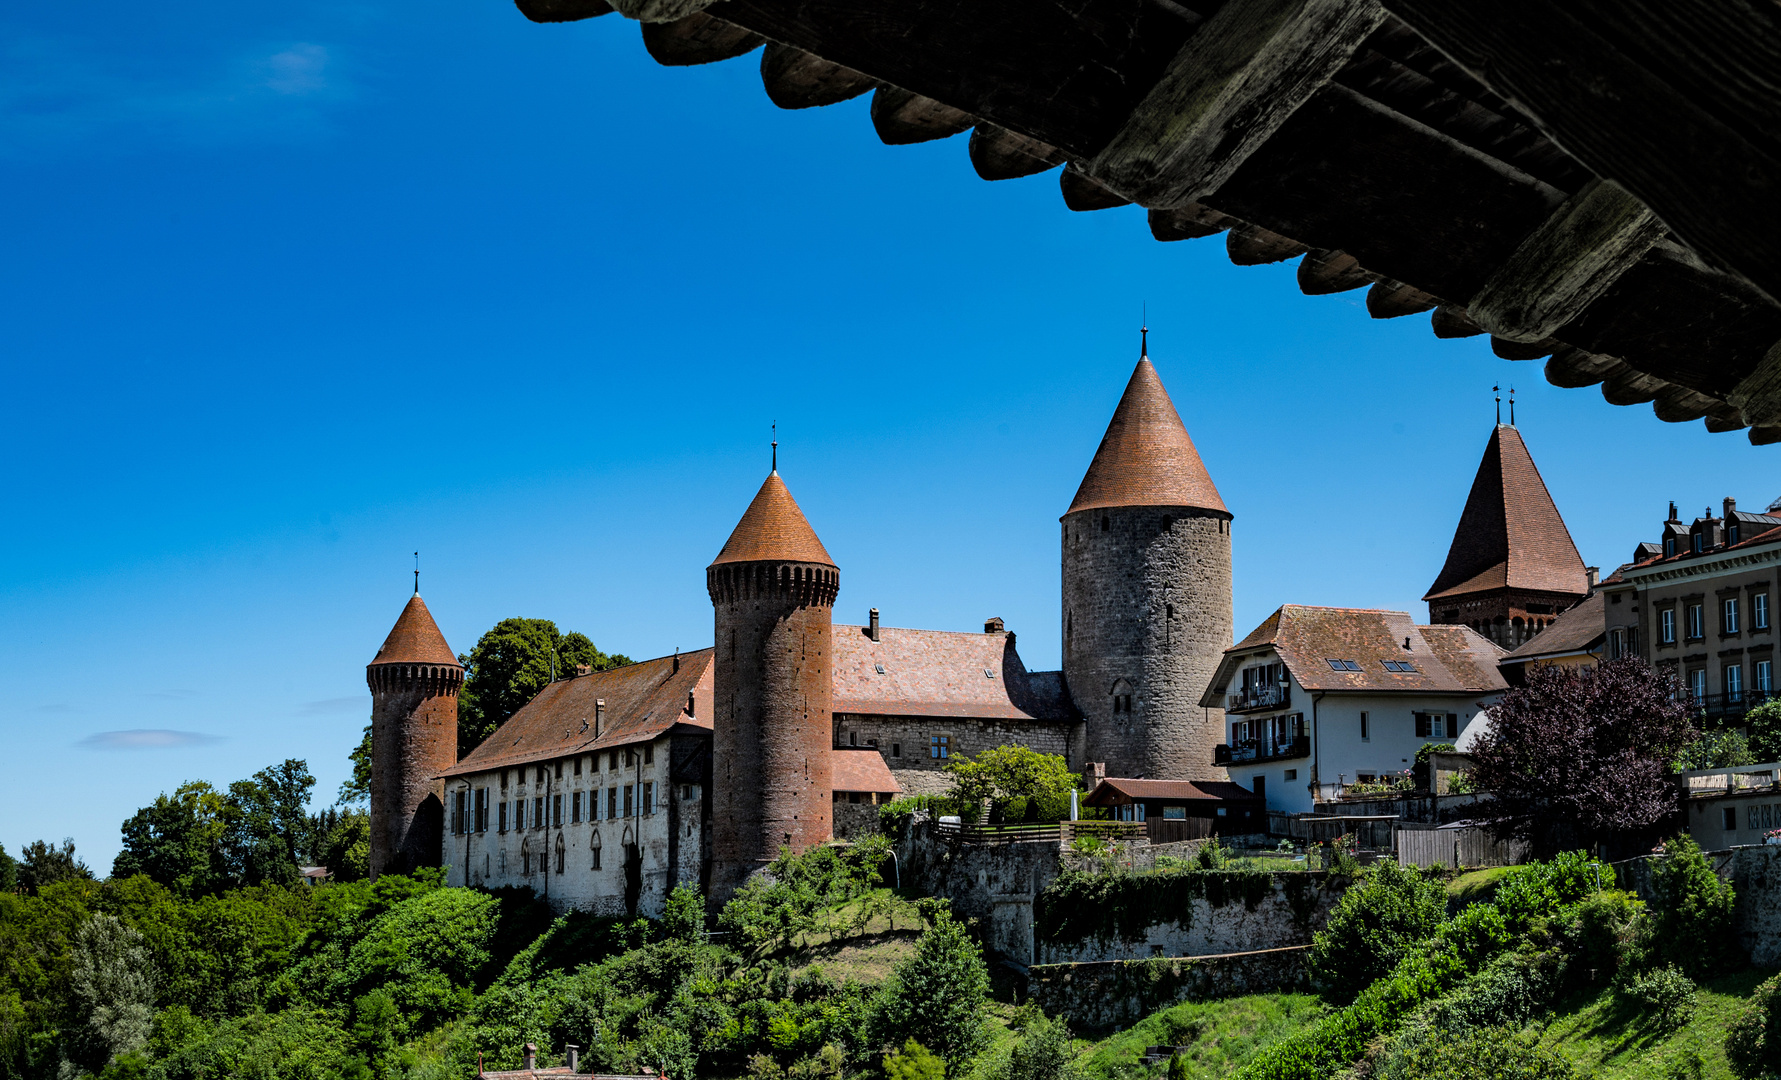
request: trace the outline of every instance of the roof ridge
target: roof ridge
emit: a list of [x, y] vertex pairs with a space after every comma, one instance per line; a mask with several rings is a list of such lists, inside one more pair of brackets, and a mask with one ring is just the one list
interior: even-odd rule
[[1093, 508], [1133, 506], [1179, 506], [1229, 513], [1156, 371], [1148, 357], [1140, 358], [1066, 514]]

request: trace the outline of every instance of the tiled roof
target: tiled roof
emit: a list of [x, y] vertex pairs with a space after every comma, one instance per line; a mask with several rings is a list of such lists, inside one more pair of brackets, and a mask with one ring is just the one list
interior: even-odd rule
[[1606, 594], [1598, 590], [1576, 605], [1562, 613], [1541, 632], [1509, 653], [1503, 660], [1518, 662], [1538, 657], [1586, 651], [1595, 648], [1605, 637], [1605, 616]]
[[[1609, 580], [1624, 581], [1625, 572], [1710, 558], [1730, 552], [1744, 551], [1759, 546], [1781, 543], [1781, 534], [1770, 529], [1757, 534], [1742, 537], [1737, 544], [1723, 544], [1696, 553], [1684, 543], [1678, 545], [1677, 555], [1669, 556], [1656, 556], [1621, 565]], [[1688, 537], [1684, 530], [1683, 539]]]
[[1504, 588], [1584, 595], [1589, 591], [1587, 572], [1569, 533], [1516, 427], [1496, 425], [1476, 474], [1444, 566], [1423, 599], [1427, 601]]
[[[1466, 626], [1416, 625], [1408, 613], [1399, 611], [1284, 605], [1226, 655], [1201, 701], [1205, 707], [1223, 707], [1223, 695], [1249, 653], [1268, 645], [1276, 651], [1299, 687], [1307, 690], [1444, 693], [1489, 693], [1507, 688], [1496, 666], [1505, 651]], [[1415, 671], [1390, 671], [1384, 662], [1411, 663]], [[1330, 661], [1352, 661], [1359, 670], [1333, 670]]]
[[[713, 706], [712, 649], [679, 654], [676, 672], [676, 657], [662, 657], [549, 684], [444, 776], [455, 776], [652, 740], [677, 725], [710, 731]], [[605, 702], [602, 730], [596, 739], [594, 729], [597, 699]], [[687, 714], [689, 692], [693, 699], [693, 714]]]
[[461, 666], [437, 626], [421, 597], [416, 593], [409, 600], [383, 644], [370, 665], [402, 663], [439, 665], [457, 667]]
[[1114, 805], [1119, 794], [1130, 800], [1188, 801], [1193, 800], [1224, 801], [1261, 801], [1252, 791], [1237, 783], [1228, 781], [1192, 781], [1115, 778], [1105, 778], [1083, 800], [1085, 805], [1096, 806]]
[[832, 755], [832, 790], [839, 792], [882, 793], [899, 794], [904, 789], [894, 778], [880, 752], [874, 748], [847, 749], [837, 748]]
[[758, 561], [790, 561], [835, 565], [775, 469], [765, 480], [712, 565]]
[[1141, 357], [1068, 512], [1101, 507], [1138, 506], [1181, 506], [1226, 512], [1226, 508], [1152, 363]]
[[873, 642], [866, 626], [834, 625], [833, 712], [881, 715], [997, 718], [1019, 720], [1073, 720], [1076, 714], [1064, 689], [1060, 672], [1028, 673], [1016, 652], [1012, 632], [975, 633], [881, 628], [879, 641]]

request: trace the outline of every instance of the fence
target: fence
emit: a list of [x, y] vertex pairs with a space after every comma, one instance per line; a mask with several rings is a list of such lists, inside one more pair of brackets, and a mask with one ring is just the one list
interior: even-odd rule
[[1271, 835], [1288, 837], [1302, 843], [1328, 843], [1348, 834], [1356, 834], [1356, 844], [1362, 848], [1387, 851], [1395, 850], [1393, 837], [1400, 820], [1396, 815], [1305, 815], [1271, 811], [1269, 815], [1269, 830]]
[[1525, 842], [1500, 841], [1487, 829], [1479, 827], [1448, 829], [1423, 829], [1401, 828], [1397, 831], [1396, 848], [1399, 863], [1427, 868], [1438, 862], [1450, 867], [1480, 867], [1514, 865], [1526, 858], [1528, 847]]
[[1141, 839], [1148, 840], [1147, 822], [1097, 821], [1086, 820], [1060, 822], [1062, 846], [1069, 847], [1077, 838], [1091, 836], [1112, 842], [1129, 842]]
[[1184, 819], [1174, 819], [1152, 818], [1145, 823], [1148, 839], [1154, 845], [1206, 838], [1214, 834], [1215, 819], [1210, 817], [1192, 817]]
[[1060, 840], [1060, 823], [991, 826], [963, 825], [944, 823], [937, 826], [939, 836], [950, 843], [964, 843], [982, 846], [990, 846], [1019, 843], [1042, 842], [1058, 844]]

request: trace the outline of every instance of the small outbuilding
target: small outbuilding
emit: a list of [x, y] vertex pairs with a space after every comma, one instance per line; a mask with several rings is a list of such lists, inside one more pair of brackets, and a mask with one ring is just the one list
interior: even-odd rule
[[1083, 800], [1084, 806], [1112, 808], [1117, 821], [1183, 823], [1177, 827], [1152, 828], [1153, 840], [1191, 839], [1205, 836], [1265, 833], [1267, 828], [1265, 799], [1236, 782], [1103, 778]]

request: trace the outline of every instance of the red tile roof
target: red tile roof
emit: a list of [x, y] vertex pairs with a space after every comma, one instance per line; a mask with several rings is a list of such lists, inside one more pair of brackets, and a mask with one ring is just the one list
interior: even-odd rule
[[1083, 799], [1084, 805], [1097, 806], [1116, 805], [1121, 795], [1128, 801], [1263, 801], [1254, 792], [1237, 783], [1228, 781], [1194, 781], [1117, 778], [1105, 778]]
[[1092, 508], [1128, 506], [1180, 506], [1228, 512], [1152, 363], [1146, 358], [1141, 358], [1129, 381], [1101, 443], [1067, 513]]
[[880, 752], [874, 748], [837, 748], [832, 755], [832, 790], [840, 792], [899, 794], [904, 788], [894, 778]]
[[1076, 717], [1058, 672], [1028, 672], [1015, 649], [1012, 632], [975, 633], [881, 628], [881, 641], [873, 642], [866, 627], [837, 624], [834, 628], [833, 712], [881, 715], [999, 718], [1017, 720], [1071, 720]]
[[[1449, 625], [1416, 625], [1408, 613], [1399, 611], [1283, 605], [1246, 638], [1228, 651], [1201, 701], [1205, 707], [1222, 707], [1224, 694], [1244, 660], [1262, 647], [1273, 647], [1299, 687], [1307, 690], [1445, 693], [1490, 693], [1507, 688], [1496, 664], [1506, 652], [1468, 627]], [[1386, 660], [1411, 663], [1414, 672], [1394, 672], [1383, 666]], [[1329, 660], [1353, 661], [1360, 671], [1333, 670]]]
[[440, 665], [456, 667], [461, 666], [437, 626], [421, 597], [417, 593], [411, 597], [370, 665], [402, 663]]
[[1499, 424], [1493, 431], [1476, 474], [1443, 569], [1424, 597], [1425, 601], [1466, 595], [1503, 588], [1570, 594], [1581, 597], [1589, 591], [1587, 572], [1571, 537], [1517, 428]]
[[773, 470], [765, 480], [712, 565], [758, 561], [788, 561], [836, 565], [820, 541], [777, 472]]
[[[664, 657], [551, 683], [444, 776], [455, 776], [653, 740], [676, 726], [710, 731], [713, 706], [712, 649], [678, 655], [678, 672], [674, 657]], [[597, 700], [605, 700], [603, 727], [596, 739], [594, 729]], [[693, 714], [687, 714], [689, 692], [693, 700]]]

